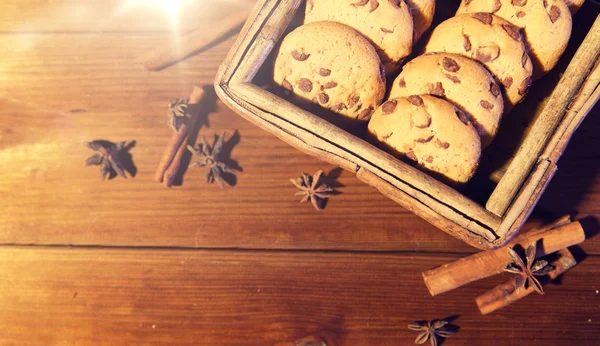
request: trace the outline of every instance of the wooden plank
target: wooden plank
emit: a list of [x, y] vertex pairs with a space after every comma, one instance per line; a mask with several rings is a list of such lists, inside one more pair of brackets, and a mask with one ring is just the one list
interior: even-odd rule
[[[164, 107], [159, 107], [145, 115], [124, 110], [76, 112], [48, 111], [28, 108], [19, 103], [4, 101], [0, 103], [0, 119], [11, 119], [11, 126], [1, 120], [0, 161], [11, 163], [0, 167], [0, 200], [2, 212], [0, 216], [0, 243], [77, 244], [153, 246], [279, 248], [376, 248], [385, 249], [426, 247], [444, 249], [448, 241], [457, 249], [469, 250], [467, 246], [443, 234], [354, 178], [349, 172], [335, 171], [332, 176], [341, 175], [336, 181], [343, 186], [337, 189], [344, 194], [334, 197], [323, 212], [316, 212], [308, 205], [299, 205], [294, 188], [287, 180], [304, 171], [313, 173], [321, 167], [330, 175], [334, 167], [303, 154], [240, 118], [220, 105], [218, 112], [210, 116], [210, 128], [201, 130], [203, 134], [239, 131], [240, 139], [231, 156], [243, 168], [235, 187], [219, 190], [217, 186], [203, 184], [203, 170], [188, 171], [183, 187], [169, 190], [153, 181], [153, 173], [170, 133], [165, 124]], [[131, 152], [138, 171], [136, 178], [127, 180], [117, 179], [101, 182], [95, 167], [83, 167], [83, 161], [92, 153], [82, 143], [91, 139], [138, 140]], [[134, 101], [142, 108], [143, 101]]]
[[[169, 137], [165, 114], [167, 103], [173, 98], [187, 95], [194, 84], [211, 84], [217, 67], [227, 52], [230, 41], [159, 73], [145, 72], [134, 59], [142, 52], [169, 41], [169, 35], [117, 34], [83, 35], [20, 35], [0, 35], [0, 96], [0, 162], [11, 162], [0, 166], [0, 204], [3, 211], [0, 215], [0, 243], [77, 244], [142, 246], [363, 249], [444, 249], [450, 244], [453, 249], [469, 251], [469, 247], [430, 226], [345, 172], [340, 177], [342, 195], [336, 196], [323, 212], [317, 213], [307, 205], [297, 205], [298, 200], [288, 179], [304, 171], [313, 173], [321, 167], [328, 173], [334, 168], [303, 154], [240, 118], [220, 104], [210, 116], [210, 127], [202, 130], [205, 135], [238, 129], [241, 139], [231, 155], [245, 171], [238, 175], [237, 187], [223, 191], [203, 183], [201, 170], [188, 172], [184, 186], [169, 192], [151, 181], [151, 176]], [[113, 180], [101, 183], [95, 168], [83, 168], [82, 163], [91, 153], [81, 142], [100, 138], [114, 140], [138, 140], [131, 152], [138, 170], [137, 178], [129, 181]]]
[[[159, 73], [146, 72], [135, 59], [144, 52], [169, 41], [169, 35], [160, 34], [46, 35], [0, 35], [0, 133], [0, 224], [0, 243], [73, 244], [141, 246], [344, 249], [368, 250], [475, 251], [468, 246], [436, 229], [345, 172], [340, 173], [341, 195], [334, 197], [323, 212], [317, 213], [306, 205], [299, 205], [287, 180], [303, 171], [313, 173], [320, 168], [329, 173], [333, 167], [301, 153], [239, 117], [220, 103], [210, 117], [210, 128], [202, 128], [205, 135], [238, 129], [241, 139], [231, 155], [245, 169], [238, 177], [238, 186], [224, 191], [202, 184], [202, 170], [188, 172], [184, 186], [169, 192], [151, 181], [151, 176], [169, 138], [165, 113], [167, 102], [174, 98], [187, 95], [193, 85], [210, 84], [233, 39]], [[573, 150], [568, 149], [557, 174], [556, 187], [550, 186], [551, 198], [541, 200], [549, 213], [540, 210], [535, 216], [549, 220], [575, 209], [584, 214], [600, 216], [600, 183], [596, 178], [598, 155], [595, 144], [600, 133], [600, 110], [597, 106], [574, 137]], [[139, 141], [132, 152], [139, 176], [130, 181], [114, 180], [100, 183], [96, 169], [81, 167], [90, 152], [81, 143], [98, 138]], [[592, 253], [600, 253], [600, 238], [596, 237], [583, 244], [583, 249]]]
[[28, 0], [3, 0], [0, 4], [0, 32], [4, 33], [65, 32], [73, 33], [80, 32], [171, 32], [177, 29], [183, 32], [197, 28], [203, 22], [224, 17], [235, 11], [251, 8], [256, 0], [239, 0], [233, 1], [219, 0], [183, 1], [180, 9], [174, 13], [173, 19], [168, 10], [152, 1], [128, 0], [56, 0], [50, 1]]
[[93, 345], [125, 344], [132, 345], [261, 345], [286, 344], [310, 334], [326, 335], [338, 345], [410, 345], [417, 335], [405, 327], [413, 320], [459, 315], [454, 322], [461, 330], [447, 342], [453, 345], [517, 345], [533, 339], [543, 345], [564, 345], [570, 340], [577, 340], [577, 345], [597, 345], [600, 325], [600, 311], [593, 301], [598, 299], [597, 286], [590, 282], [600, 264], [599, 257], [588, 257], [561, 278], [561, 285], [547, 285], [545, 296], [533, 295], [486, 317], [480, 315], [474, 302], [475, 297], [511, 277], [505, 274], [475, 283], [435, 298], [429, 297], [420, 275], [423, 270], [450, 261], [456, 257], [406, 254], [368, 254], [304, 252], [114, 250], [46, 248], [0, 248], [0, 272], [4, 283], [0, 289], [0, 329], [0, 343], [7, 345], [60, 345], [64, 344]]
[[24, 34], [20, 35], [0, 35], [0, 96], [12, 100], [39, 108], [66, 111], [73, 109], [100, 110], [124, 110], [135, 112], [141, 118], [160, 108], [161, 113], [171, 98], [188, 95], [192, 85], [212, 84], [216, 69], [227, 53], [228, 47], [233, 41], [233, 37], [195, 57], [189, 59], [159, 73], [147, 72], [137, 60], [143, 53], [153, 50], [156, 46], [168, 44], [171, 40], [170, 34], [55, 34], [51, 35], [35, 34]]
[[544, 149], [545, 145], [563, 117], [566, 109], [578, 92], [581, 85], [598, 58], [600, 51], [600, 17], [598, 17], [571, 62], [565, 73], [553, 91], [552, 95], [541, 114], [536, 118], [534, 126], [519, 148], [509, 167], [486, 203], [486, 208], [497, 215], [503, 216], [515, 196], [522, 186], [535, 163]]

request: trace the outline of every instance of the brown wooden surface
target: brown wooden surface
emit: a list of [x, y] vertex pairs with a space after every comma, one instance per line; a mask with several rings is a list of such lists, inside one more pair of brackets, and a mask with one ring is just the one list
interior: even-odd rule
[[[125, 1], [8, 1], [0, 3], [0, 244], [0, 272], [4, 281], [0, 288], [0, 345], [118, 344], [160, 344], [269, 345], [321, 331], [333, 332], [341, 345], [408, 345], [415, 336], [404, 327], [410, 320], [462, 315], [455, 323], [463, 328], [447, 345], [483, 345], [490, 339], [509, 346], [534, 337], [553, 346], [580, 338], [582, 345], [597, 345], [600, 311], [598, 289], [600, 237], [593, 237], [579, 246], [588, 256], [564, 277], [560, 286], [550, 286], [546, 297], [531, 296], [491, 316], [479, 317], [473, 298], [508, 278], [496, 277], [431, 299], [419, 274], [424, 270], [476, 251], [443, 233], [345, 172], [301, 153], [235, 115], [216, 101], [200, 134], [208, 135], [238, 130], [239, 138], [230, 155], [242, 168], [235, 185], [220, 191], [216, 185], [205, 185], [203, 169], [187, 171], [182, 186], [170, 190], [153, 181], [154, 171], [171, 133], [166, 124], [166, 105], [174, 98], [188, 95], [193, 85], [209, 84], [234, 39], [230, 38], [192, 58], [158, 73], [144, 70], [137, 58], [172, 39], [169, 22], [150, 4], [111, 18]], [[587, 219], [587, 230], [597, 232], [596, 217], [600, 216], [599, 138], [600, 108], [595, 107], [575, 135], [527, 227], [573, 212]], [[91, 140], [137, 141], [131, 153], [138, 172], [133, 179], [100, 181], [97, 167], [83, 167], [84, 160], [93, 153], [82, 144]], [[319, 213], [306, 204], [300, 206], [288, 179], [302, 172], [314, 173], [318, 168], [337, 178], [339, 194]], [[190, 2], [180, 21], [183, 31], [195, 28], [192, 18], [201, 21], [224, 15], [233, 7], [247, 6], [248, 2], [213, 2]], [[216, 12], [199, 10], [198, 6], [208, 6]]]
[[597, 345], [600, 320], [598, 285], [589, 279], [598, 273], [599, 257], [589, 257], [563, 277], [559, 285], [546, 286], [546, 296], [532, 295], [507, 308], [485, 317], [479, 314], [474, 298], [508, 279], [510, 275], [501, 275], [434, 298], [430, 297], [421, 281], [420, 272], [429, 267], [455, 259], [455, 255], [246, 251], [92, 249], [18, 248], [0, 249], [1, 272], [4, 286], [0, 294], [0, 343], [21, 345], [25, 334], [30, 344], [45, 345], [54, 344], [101, 345], [105, 344], [212, 345], [268, 345], [295, 340], [310, 334], [328, 335], [339, 345], [411, 345], [416, 333], [405, 328], [412, 320], [459, 315], [453, 322], [461, 330], [444, 345], [526, 345], [532, 338], [535, 345], [566, 345], [569, 340], [577, 340], [577, 345]]

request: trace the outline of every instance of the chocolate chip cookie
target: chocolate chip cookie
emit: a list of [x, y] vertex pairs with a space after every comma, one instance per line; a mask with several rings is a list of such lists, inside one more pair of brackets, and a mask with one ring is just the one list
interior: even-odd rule
[[503, 86], [505, 109], [509, 110], [527, 94], [532, 81], [532, 63], [528, 55], [520, 29], [501, 18], [489, 13], [474, 13], [458, 15], [443, 22], [433, 30], [432, 34], [425, 48], [426, 52], [444, 52], [460, 54], [477, 60], [485, 66]]
[[416, 43], [420, 38], [424, 32], [428, 30], [432, 23], [435, 11], [435, 0], [405, 0], [411, 12], [413, 18], [414, 34], [414, 42]]
[[430, 53], [418, 57], [404, 65], [400, 74], [393, 83], [390, 94], [391, 98], [422, 94], [432, 94], [450, 101], [464, 111], [469, 117], [480, 136], [484, 148], [490, 143], [496, 134], [504, 109], [501, 90], [490, 73], [479, 63], [469, 58], [460, 55], [447, 53]]
[[403, 58], [411, 53], [413, 42], [413, 21], [410, 10], [404, 0], [307, 0], [305, 18], [306, 23], [325, 21], [333, 21], [348, 25], [362, 34], [375, 46], [388, 74], [395, 72]]
[[394, 154], [401, 155], [417, 163], [428, 170], [441, 174], [452, 182], [463, 183], [469, 180], [477, 169], [481, 151], [481, 145], [479, 136], [464, 113], [448, 101], [429, 95], [413, 95], [407, 97], [393, 98], [382, 104], [374, 113], [368, 125], [369, 134]]
[[488, 12], [504, 19], [514, 25], [523, 29], [525, 39], [528, 46], [533, 65], [533, 80], [540, 78], [554, 67], [565, 50], [571, 34], [572, 26], [571, 14], [564, 0], [463, 0], [456, 14], [480, 12]]
[[315, 22], [298, 27], [283, 39], [274, 64], [274, 82], [300, 98], [317, 104], [347, 118], [363, 121], [368, 121], [374, 110], [382, 101], [385, 91], [385, 75], [377, 53], [371, 44], [355, 30], [345, 25], [334, 22]]

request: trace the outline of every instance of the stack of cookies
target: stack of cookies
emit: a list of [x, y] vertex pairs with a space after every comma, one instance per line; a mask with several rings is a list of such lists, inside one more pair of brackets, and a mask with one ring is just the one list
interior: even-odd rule
[[[502, 116], [524, 98], [533, 80], [541, 77], [553, 68], [564, 51], [570, 37], [572, 22], [570, 8], [577, 11], [583, 0], [490, 0], [463, 0], [455, 16], [441, 23], [434, 29], [424, 47], [424, 54], [403, 65], [405, 58], [411, 54], [414, 44], [431, 25], [435, 7], [435, 0], [307, 0], [304, 24], [284, 38], [275, 61], [274, 81], [300, 100], [316, 104], [342, 118], [368, 124], [368, 134], [383, 148], [400, 157], [404, 157], [452, 182], [463, 183], [470, 179], [477, 168], [482, 150], [495, 138]], [[401, 65], [403, 69], [390, 86], [388, 100], [382, 104], [386, 91], [386, 81], [398, 72]]]

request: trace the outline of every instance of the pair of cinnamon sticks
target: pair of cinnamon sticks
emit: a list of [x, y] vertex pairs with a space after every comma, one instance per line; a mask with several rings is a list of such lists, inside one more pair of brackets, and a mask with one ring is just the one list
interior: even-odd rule
[[[582, 243], [585, 239], [585, 234], [580, 222], [570, 222], [570, 218], [563, 217], [550, 226], [531, 232], [526, 233], [522, 235], [503, 247], [493, 250], [484, 251], [458, 260], [427, 271], [423, 273], [423, 279], [430, 293], [434, 296], [457, 288], [477, 280], [501, 273], [511, 260], [507, 250], [518, 244], [524, 248], [531, 244], [539, 242], [536, 258], [557, 252], [558, 258], [550, 263], [555, 268], [547, 274], [551, 281], [577, 264], [567, 247]], [[515, 277], [507, 282], [494, 288], [486, 293], [476, 298], [476, 302], [482, 314], [488, 314], [504, 307], [530, 294], [534, 291], [532, 287], [516, 290], [517, 285]]]
[[183, 123], [176, 132], [174, 132], [170, 139], [166, 149], [160, 161], [155, 174], [155, 180], [162, 183], [167, 187], [172, 187], [176, 177], [181, 167], [181, 162], [186, 150], [190, 134], [190, 130], [194, 128], [199, 116], [199, 111], [198, 106], [205, 96], [205, 90], [195, 86], [192, 91], [189, 97], [187, 109], [185, 113], [185, 119]]

